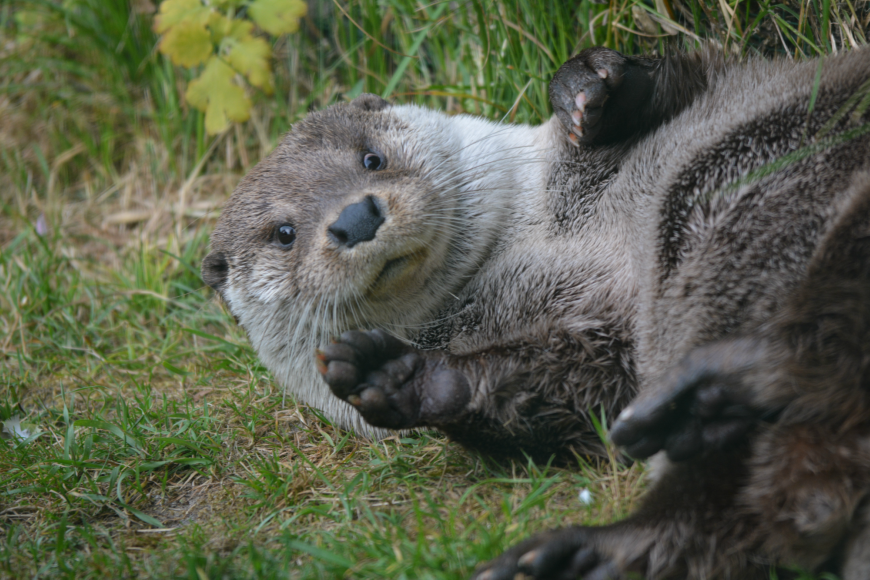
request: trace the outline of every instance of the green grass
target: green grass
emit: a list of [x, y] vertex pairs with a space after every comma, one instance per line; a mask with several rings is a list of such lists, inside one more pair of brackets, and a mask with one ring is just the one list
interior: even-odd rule
[[[41, 432], [20, 443], [8, 438], [0, 443], [0, 482], [3, 530], [0, 540], [0, 575], [80, 578], [120, 572], [125, 576], [237, 578], [306, 577], [462, 577], [504, 545], [549, 525], [548, 519], [606, 521], [627, 511], [636, 491], [622, 488], [623, 501], [613, 502], [612, 489], [638, 484], [638, 468], [609, 472], [552, 470], [545, 467], [488, 465], [435, 435], [424, 434], [373, 444], [333, 428], [314, 411], [283, 400], [231, 321], [197, 284], [195, 275], [184, 265], [192, 248], [202, 248], [202, 239], [194, 238], [176, 258], [158, 250], [136, 249], [114, 269], [95, 264], [87, 277], [80, 272], [85, 267], [62, 255], [60, 235], [44, 238], [27, 228], [0, 253], [6, 283], [0, 298], [17, 326], [8, 332], [25, 336], [7, 355], [0, 379], [4, 387], [3, 420], [27, 408], [25, 423]], [[592, 487], [600, 505], [581, 507], [576, 493], [580, 487]]]
[[[28, 440], [0, 439], [0, 578], [183, 577], [202, 578], [464, 578], [479, 564], [525, 536], [557, 524], [609, 522], [628, 513], [643, 487], [642, 469], [607, 462], [564, 469], [518, 463], [497, 466], [431, 433], [372, 443], [333, 427], [312, 409], [284, 399], [234, 323], [201, 282], [197, 269], [219, 208], [243, 174], [307, 111], [368, 91], [402, 101], [523, 122], [539, 122], [549, 115], [545, 82], [564, 59], [583, 47], [601, 43], [630, 53], [695, 46], [695, 36], [714, 39], [734, 52], [804, 58], [867, 42], [870, 1], [799, 0], [780, 3], [694, 0], [664, 3], [684, 32], [671, 36], [652, 3], [627, 0], [608, 3], [467, 0], [449, 5], [408, 0], [361, 0], [315, 3], [299, 34], [279, 39], [274, 46], [277, 90], [272, 98], [252, 91], [255, 107], [252, 120], [214, 138], [205, 135], [202, 114], [185, 106], [182, 95], [191, 72], [176, 68], [155, 52], [150, 13], [145, 2], [83, 0], [23, 2], [0, 0], [0, 421], [18, 415], [33, 434]], [[591, 489], [593, 505], [581, 504], [577, 491]]]

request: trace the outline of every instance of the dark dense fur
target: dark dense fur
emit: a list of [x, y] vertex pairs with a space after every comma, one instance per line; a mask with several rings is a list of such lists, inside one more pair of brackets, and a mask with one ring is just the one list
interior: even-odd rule
[[[518, 572], [537, 578], [621, 579], [636, 575], [649, 579], [682, 578], [768, 579], [773, 566], [833, 571], [847, 580], [870, 579], [870, 532], [867, 503], [870, 486], [870, 184], [870, 144], [866, 129], [870, 117], [864, 109], [847, 122], [841, 115], [823, 144], [819, 131], [844, 106], [852, 114], [849, 97], [870, 74], [865, 50], [851, 87], [822, 86], [819, 111], [799, 119], [800, 106], [757, 120], [695, 160], [669, 189], [661, 209], [656, 238], [658, 262], [650, 271], [648, 336], [669, 346], [649, 347], [639, 361], [643, 383], [640, 397], [620, 415], [611, 437], [637, 458], [665, 450], [670, 460], [639, 509], [625, 521], [599, 528], [568, 528], [532, 538], [477, 571], [477, 580], [513, 579]], [[707, 232], [690, 226], [700, 184], [728, 172], [746, 174], [748, 151], [768, 149], [780, 157], [803, 146], [812, 148], [778, 170], [747, 184], [733, 211]], [[679, 358], [671, 354], [692, 343]]]
[[[870, 112], [861, 106], [870, 76], [870, 52], [860, 51], [826, 61], [812, 113], [808, 112], [816, 63], [728, 63], [713, 51], [655, 59], [625, 57], [605, 49], [592, 49], [564, 64], [550, 85], [551, 101], [573, 147], [551, 171], [553, 230], [580, 236], [603, 202], [632, 198], [631, 185], [649, 208], [634, 272], [638, 274], [637, 307], [624, 319], [602, 325], [567, 380], [609, 382], [618, 374], [638, 381], [642, 395], [621, 414], [611, 436], [635, 458], [665, 451], [670, 459], [640, 509], [627, 520], [602, 528], [571, 528], [535, 537], [479, 570], [477, 580], [510, 579], [520, 572], [536, 578], [622, 579], [636, 573], [646, 578], [768, 578], [771, 565], [835, 571], [848, 580], [870, 578], [870, 534], [867, 493], [870, 489], [870, 207]], [[505, 428], [501, 401], [520, 392], [533, 401], [548, 383], [516, 363], [523, 349], [539, 361], [550, 338], [558, 345], [584, 339], [548, 327], [464, 361], [407, 347], [379, 332], [351, 332], [320, 356], [324, 375], [336, 394], [352, 402], [371, 423], [392, 427], [435, 425], [469, 445], [550, 450], [560, 431], [558, 397], [515, 411], [514, 426]], [[474, 416], [467, 412], [482, 380], [500, 383]], [[764, 87], [765, 74], [804, 81]], [[586, 362], [594, 362], [602, 376], [582, 376]], [[740, 121], [723, 132], [716, 126], [736, 116]], [[553, 368], [559, 368], [559, 357], [572, 355], [554, 348]], [[712, 140], [698, 147], [709, 125]], [[499, 357], [511, 350], [510, 365]], [[741, 78], [740, 67], [755, 68]]]

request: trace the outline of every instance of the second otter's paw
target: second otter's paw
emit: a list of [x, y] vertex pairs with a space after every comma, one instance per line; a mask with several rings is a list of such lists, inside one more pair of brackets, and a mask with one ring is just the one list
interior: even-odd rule
[[459, 416], [471, 397], [467, 380], [461, 372], [446, 367], [442, 357], [414, 349], [381, 330], [345, 332], [337, 341], [317, 353], [318, 369], [334, 394], [354, 406], [368, 423], [378, 427], [402, 429], [424, 426], [437, 426], [451, 422]]
[[473, 580], [513, 580], [518, 577], [531, 578], [539, 580], [583, 578], [585, 580], [621, 580], [625, 577], [615, 562], [599, 553], [591, 544], [592, 535], [596, 532], [596, 528], [568, 528], [540, 534], [513, 547], [497, 558], [485, 564], [476, 571]]
[[617, 444], [625, 447], [628, 454], [636, 458], [645, 458], [662, 449], [666, 450], [670, 460], [680, 461], [709, 450], [721, 449], [741, 438], [765, 413], [754, 404], [752, 391], [761, 373], [753, 372], [768, 361], [766, 342], [746, 337], [728, 339], [695, 348], [677, 365], [665, 380], [665, 389], [655, 389], [641, 396], [621, 413], [611, 432], [611, 439]]

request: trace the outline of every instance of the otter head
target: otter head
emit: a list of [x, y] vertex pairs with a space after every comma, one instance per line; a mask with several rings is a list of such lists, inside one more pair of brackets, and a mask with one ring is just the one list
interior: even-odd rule
[[299, 121], [276, 149], [242, 180], [224, 208], [211, 240], [211, 252], [202, 263], [202, 279], [219, 293], [278, 382], [305, 401], [344, 417], [314, 370], [314, 349], [348, 329], [381, 327], [400, 336], [429, 320], [463, 281], [485, 250], [488, 233], [481, 230], [481, 200], [464, 194], [481, 172], [461, 167], [464, 136], [454, 131], [455, 118], [415, 106], [394, 107], [375, 95], [363, 95], [350, 103], [336, 105]]

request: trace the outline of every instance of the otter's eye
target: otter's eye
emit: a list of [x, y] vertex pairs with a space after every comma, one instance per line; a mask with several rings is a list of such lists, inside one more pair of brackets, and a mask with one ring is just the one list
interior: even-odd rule
[[283, 224], [277, 228], [275, 235], [277, 242], [284, 247], [289, 247], [295, 241], [296, 235], [295, 229], [290, 224]]
[[363, 164], [366, 169], [371, 170], [377, 170], [381, 169], [384, 165], [382, 158], [378, 154], [372, 153], [367, 153], [363, 158]]

